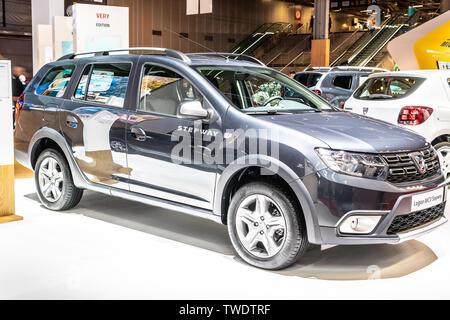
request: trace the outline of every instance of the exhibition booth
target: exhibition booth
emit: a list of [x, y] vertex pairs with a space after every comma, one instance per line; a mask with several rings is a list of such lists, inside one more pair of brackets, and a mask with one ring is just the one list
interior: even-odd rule
[[[12, 95], [10, 60], [0, 60], [0, 244], [0, 299], [408, 299], [449, 298], [450, 228], [446, 203], [450, 181], [450, 113], [446, 109], [450, 101], [450, 10], [412, 24], [404, 3], [395, 7], [396, 15], [374, 4], [365, 11], [367, 27], [351, 14], [368, 3], [352, 6], [344, 1], [302, 2], [262, 1], [251, 23], [259, 24], [261, 17], [275, 19], [291, 13], [290, 22], [267, 22], [247, 34], [248, 24], [223, 17], [241, 15], [220, 1], [188, 0], [178, 7], [158, 1], [104, 1], [93, 4], [54, 0], [32, 1], [33, 76], [20, 96]], [[143, 13], [148, 14], [153, 30], [144, 30]], [[233, 48], [228, 53], [216, 52], [210, 46]], [[202, 33], [212, 15], [210, 33]], [[239, 41], [231, 37], [247, 32]], [[193, 53], [183, 52], [182, 48], [194, 48]]]

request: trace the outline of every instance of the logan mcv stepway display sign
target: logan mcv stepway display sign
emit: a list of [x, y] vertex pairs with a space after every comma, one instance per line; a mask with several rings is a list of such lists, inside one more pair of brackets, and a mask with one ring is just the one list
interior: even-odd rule
[[74, 51], [79, 52], [98, 51], [129, 47], [129, 11], [128, 7], [107, 6], [100, 5], [74, 4], [73, 9], [74, 39]]

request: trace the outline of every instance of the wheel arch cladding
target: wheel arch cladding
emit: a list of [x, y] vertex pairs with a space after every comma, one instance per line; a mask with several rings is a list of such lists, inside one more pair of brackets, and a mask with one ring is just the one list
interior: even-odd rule
[[[278, 183], [287, 188], [294, 196], [303, 214], [307, 228], [308, 238], [311, 243], [321, 243], [318, 222], [315, 212], [315, 207], [312, 199], [306, 187], [300, 178], [289, 167], [275, 159], [276, 163], [278, 169], [276, 173], [270, 168], [270, 164], [248, 165], [240, 165], [235, 162], [231, 163], [222, 173], [218, 181], [214, 204], [214, 213], [221, 216], [222, 223], [227, 224], [228, 207], [232, 196], [238, 188], [247, 182], [258, 180], [266, 181]], [[260, 175], [261, 169], [266, 171], [264, 175]], [[256, 170], [260, 174], [254, 174]]]

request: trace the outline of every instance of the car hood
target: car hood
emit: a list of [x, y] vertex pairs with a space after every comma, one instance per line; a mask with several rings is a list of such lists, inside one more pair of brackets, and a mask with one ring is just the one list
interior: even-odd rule
[[411, 131], [382, 121], [347, 112], [316, 112], [314, 113], [288, 114], [283, 115], [263, 116], [259, 116], [260, 119], [304, 133], [322, 141], [333, 149], [361, 152], [372, 152], [370, 153], [401, 151], [407, 151], [420, 149], [426, 146], [426, 140], [421, 136]]

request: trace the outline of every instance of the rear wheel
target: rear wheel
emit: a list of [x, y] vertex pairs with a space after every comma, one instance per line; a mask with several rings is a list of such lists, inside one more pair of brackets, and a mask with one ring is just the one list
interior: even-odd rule
[[440, 160], [441, 168], [442, 171], [446, 179], [450, 177], [450, 142], [440, 142], [434, 146], [438, 154]]
[[39, 199], [44, 206], [49, 209], [59, 211], [71, 209], [79, 203], [83, 194], [83, 190], [76, 187], [73, 183], [72, 177], [69, 166], [65, 158], [57, 150], [51, 149], [45, 149], [39, 156], [35, 168], [35, 182]]
[[250, 264], [265, 269], [279, 269], [287, 267], [295, 262], [307, 249], [308, 245], [305, 222], [296, 202], [282, 188], [262, 182], [252, 182], [241, 187], [232, 198], [228, 212], [228, 230], [233, 246], [240, 257]]

